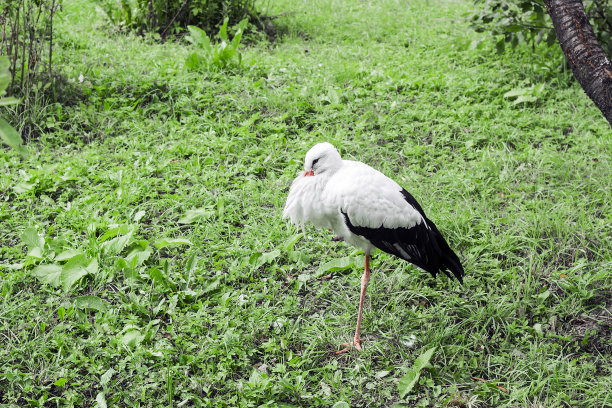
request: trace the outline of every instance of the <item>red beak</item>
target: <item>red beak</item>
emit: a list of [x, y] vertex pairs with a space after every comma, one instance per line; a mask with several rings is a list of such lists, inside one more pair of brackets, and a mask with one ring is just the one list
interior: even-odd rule
[[314, 176], [314, 172], [312, 171], [305, 171], [304, 173], [304, 177], [309, 176]]

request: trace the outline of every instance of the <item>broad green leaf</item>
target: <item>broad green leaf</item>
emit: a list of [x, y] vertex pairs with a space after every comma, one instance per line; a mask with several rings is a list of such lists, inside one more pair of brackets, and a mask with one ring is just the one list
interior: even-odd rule
[[149, 276], [153, 281], [156, 286], [169, 289], [175, 291], [176, 289], [176, 285], [168, 279], [164, 272], [159, 269], [155, 267], [148, 270], [147, 272]]
[[350, 256], [345, 257], [333, 259], [325, 263], [320, 265], [317, 271], [316, 275], [318, 276], [322, 275], [326, 273], [333, 272], [341, 270], [345, 270], [353, 268], [355, 265], [355, 259]]
[[303, 235], [303, 234], [299, 233], [301, 234], [296, 234], [287, 239], [283, 244], [283, 248], [287, 251], [290, 251], [294, 247], [297, 242]]
[[10, 124], [0, 117], [0, 140], [23, 156], [27, 156], [27, 151], [22, 145], [22, 140], [19, 134]]
[[159, 249], [170, 246], [191, 245], [192, 245], [191, 241], [189, 239], [185, 238], [161, 238], [155, 242], [155, 246]]
[[302, 274], [300, 274], [297, 278], [298, 282], [305, 283], [310, 282], [308, 281], [312, 280], [312, 274], [304, 273]]
[[60, 262], [69, 260], [75, 257], [84, 254], [80, 250], [70, 249], [60, 253], [60, 254], [55, 257], [55, 261]]
[[260, 252], [254, 251], [250, 256], [248, 262], [251, 265], [255, 265], [257, 264], [257, 260], [262, 256], [262, 253]]
[[264, 373], [257, 369], [254, 369], [251, 374], [248, 381], [251, 385], [255, 385], [260, 383], [264, 381], [268, 376]]
[[191, 224], [195, 222], [207, 220], [215, 214], [214, 211], [209, 210], [204, 208], [195, 209], [187, 210], [184, 216], [177, 221], [182, 224]]
[[327, 92], [327, 96], [325, 99], [330, 103], [333, 105], [335, 105], [339, 104], [340, 100], [340, 99], [336, 90], [330, 87]]
[[162, 271], [158, 268], [155, 267], [150, 269], [147, 272], [149, 276], [153, 281], [156, 286], [166, 286], [166, 282], [167, 280], [165, 276]]
[[73, 299], [73, 304], [76, 308], [83, 309], [93, 309], [99, 311], [103, 311], [107, 309], [107, 302], [100, 298], [96, 296], [80, 296]]
[[122, 252], [125, 247], [129, 244], [132, 238], [132, 230], [126, 235], [117, 236], [102, 244], [103, 252], [108, 255], [116, 255]]
[[99, 267], [97, 259], [94, 258], [88, 265], [87, 268], [86, 268], [89, 274], [95, 275], [98, 273]]
[[516, 105], [520, 103], [527, 103], [536, 102], [538, 98], [534, 96], [528, 95], [520, 95], [513, 103], [513, 105]]
[[204, 49], [206, 52], [210, 52], [210, 38], [206, 35], [205, 31], [195, 26], [187, 26], [191, 36], [186, 37], [188, 41], [192, 42], [195, 45], [199, 47]]
[[189, 288], [189, 284], [191, 279], [191, 277], [196, 268], [198, 261], [198, 259], [194, 252], [188, 259], [185, 267], [187, 276], [187, 281], [185, 287], [185, 288]]
[[98, 238], [98, 242], [104, 242], [119, 235], [125, 235], [134, 233], [136, 229], [135, 225], [129, 224], [122, 224], [120, 225], [114, 225], [107, 231], [103, 235]]
[[[6, 93], [5, 91], [8, 86], [10, 82], [10, 76], [1, 72], [0, 73], [0, 96], [4, 95]], [[0, 102], [1, 102], [9, 98], [0, 98]]]
[[331, 407], [334, 408], [350, 408], [350, 406], [347, 402], [343, 401], [338, 401]]
[[113, 374], [117, 373], [116, 372], [116, 370], [111, 367], [100, 377], [100, 385], [106, 385], [112, 378]]
[[60, 275], [60, 282], [64, 291], [66, 292], [78, 281], [84, 276], [97, 273], [98, 267], [97, 259], [95, 259], [90, 262], [84, 254], [73, 258], [65, 264]]
[[248, 18], [245, 18], [239, 22], [236, 26], [238, 29], [238, 31], [244, 31], [246, 28], [248, 24]]
[[400, 394], [400, 398], [403, 398], [410, 393], [416, 384], [420, 376], [421, 370], [429, 366], [429, 362], [431, 359], [437, 347], [433, 347], [422, 354], [416, 359], [412, 367], [399, 381], [398, 385], [398, 389]]
[[217, 201], [217, 214], [219, 218], [222, 218], [224, 214], [225, 210], [225, 199], [224, 201], [223, 197], [219, 197]]
[[268, 263], [274, 260], [279, 257], [281, 253], [280, 250], [277, 249], [270, 252], [264, 253], [263, 253], [260, 259], [263, 263]]
[[5, 91], [8, 86], [10, 82], [10, 70], [9, 72], [10, 62], [8, 56], [0, 56], [0, 96], [4, 95]]
[[436, 347], [432, 347], [434, 348], [429, 349], [419, 356], [415, 361], [413, 365], [413, 369], [420, 370], [429, 366], [429, 363], [433, 355], [436, 350]]
[[45, 242], [43, 237], [39, 235], [37, 230], [33, 227], [27, 227], [21, 235], [23, 241], [30, 250], [37, 247], [39, 248], [43, 248]]
[[9, 57], [5, 55], [6, 56], [0, 56], [0, 75], [4, 74], [8, 75], [9, 73], [10, 61]]
[[198, 259], [195, 253], [188, 258], [186, 265], [186, 270], [188, 275], [189, 275], [194, 271], [198, 261]]
[[[16, 104], [17, 104], [21, 101], [19, 99], [12, 97], [7, 97], [5, 98], [0, 98], [0, 106], [6, 106]], [[1, 89], [1, 85], [0, 87]]]
[[43, 282], [51, 285], [55, 287], [60, 286], [60, 276], [63, 269], [61, 265], [53, 264], [49, 264], [45, 265], [40, 265], [35, 268], [31, 273]]
[[153, 249], [149, 245], [147, 241], [138, 241], [136, 245], [131, 247], [128, 254], [125, 258], [128, 264], [133, 268], [142, 265], [151, 256]]
[[398, 385], [398, 389], [400, 394], [400, 398], [404, 398], [414, 387], [418, 380], [420, 375], [420, 371], [412, 369], [400, 379]]
[[95, 399], [97, 404], [96, 408], [107, 408], [107, 404], [105, 396], [105, 394], [103, 391], [99, 391], [101, 392], [98, 392]]
[[202, 294], [207, 294], [215, 291], [219, 289], [221, 280], [221, 276], [217, 276], [211, 279], [206, 283], [201, 291]]
[[21, 194], [25, 193], [29, 191], [35, 186], [36, 186], [36, 182], [31, 183], [25, 182], [21, 182], [16, 184], [12, 187], [15, 192], [19, 194]]
[[533, 325], [533, 328], [539, 337], [543, 336], [543, 332], [542, 325], [539, 323], [537, 323]]
[[239, 47], [242, 35], [242, 30], [238, 30], [238, 31], [235, 35], [230, 44], [227, 48], [229, 50], [227, 58], [229, 59], [233, 57], [234, 53], [235, 54]]
[[19, 270], [23, 269], [24, 264], [22, 263], [15, 263], [13, 264], [0, 264], [0, 268], [5, 268], [11, 270]]
[[529, 91], [529, 89], [523, 88], [515, 88], [507, 92], [503, 95], [504, 98], [508, 98], [515, 97], [527, 94]]
[[548, 290], [545, 291], [537, 295], [537, 297], [543, 300], [547, 299], [551, 294], [552, 293]]
[[[126, 279], [133, 280], [140, 282], [146, 281], [142, 278], [137, 270], [125, 267], [126, 268], [122, 268]], [[122, 259], [118, 259], [118, 264], [120, 264], [122, 260], [124, 264], [126, 262]]]
[[42, 259], [43, 255], [43, 251], [41, 247], [35, 247], [26, 255], [29, 257], [35, 258], [38, 259]]
[[375, 375], [376, 378], [383, 378], [390, 374], [391, 372], [392, 371], [384, 370], [382, 371], [378, 371]]
[[249, 260], [249, 264], [250, 264], [256, 269], [267, 263], [270, 263], [280, 256], [281, 252], [277, 249], [270, 252], [265, 253], [255, 252], [252, 254]]
[[[2, 75], [0, 72], [0, 96], [2, 96], [6, 94], [5, 90], [8, 86], [10, 82], [10, 78], [6, 75]], [[0, 102], [2, 102], [4, 99], [5, 98], [0, 98]]]
[[139, 221], [145, 216], [146, 212], [143, 210], [139, 210], [134, 216], [134, 222], [138, 222]]
[[118, 341], [123, 344], [132, 348], [136, 347], [143, 340], [145, 336], [137, 329], [128, 329]]
[[229, 42], [229, 40], [227, 34], [227, 26], [229, 19], [228, 17], [225, 17], [224, 21], [221, 27], [220, 26], [219, 36], [222, 40], [224, 42]]
[[512, 25], [509, 25], [505, 27], [507, 32], [517, 32], [525, 29], [524, 28], [524, 27], [520, 25], [516, 24]]
[[63, 387], [63, 386], [67, 381], [67, 379], [63, 377], [54, 382], [54, 385], [59, 387]]

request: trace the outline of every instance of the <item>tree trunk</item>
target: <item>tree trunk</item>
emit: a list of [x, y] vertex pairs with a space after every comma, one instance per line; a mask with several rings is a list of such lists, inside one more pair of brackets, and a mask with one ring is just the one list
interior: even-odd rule
[[590, 98], [601, 111], [612, 127], [612, 64], [600, 45], [586, 16], [582, 0], [544, 0], [548, 13], [551, 17], [558, 40], [576, 79]]

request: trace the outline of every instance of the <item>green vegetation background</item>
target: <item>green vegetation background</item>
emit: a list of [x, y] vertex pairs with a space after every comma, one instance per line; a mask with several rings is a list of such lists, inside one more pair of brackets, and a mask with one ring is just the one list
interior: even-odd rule
[[[333, 406], [349, 406], [592, 407], [612, 406], [611, 279], [611, 135], [609, 126], [568, 73], [558, 73], [563, 58], [557, 49], [519, 47], [500, 56], [484, 35], [474, 33], [464, 20], [473, 5], [467, 1], [283, 1], [264, 3], [288, 33], [276, 42], [252, 35], [239, 72], [193, 73], [183, 67], [190, 48], [186, 41], [160, 44], [150, 39], [111, 31], [91, 2], [66, 2], [57, 22], [56, 63], [75, 84], [73, 102], [40, 109], [37, 132], [25, 161], [12, 151], [0, 151], [0, 402], [12, 406]], [[309, 239], [301, 239], [280, 217], [288, 187], [310, 145], [325, 140], [334, 143], [345, 157], [367, 162], [397, 180], [417, 198], [462, 258], [467, 276], [463, 287], [442, 277], [436, 280], [406, 263], [380, 253], [374, 261], [363, 325], [365, 351], [336, 357], [338, 347], [353, 335], [363, 256], [341, 243], [332, 243], [330, 232], [308, 230]], [[411, 392], [401, 399], [397, 384], [421, 353], [435, 346], [436, 351]], [[339, 258], [340, 269], [325, 263]]]

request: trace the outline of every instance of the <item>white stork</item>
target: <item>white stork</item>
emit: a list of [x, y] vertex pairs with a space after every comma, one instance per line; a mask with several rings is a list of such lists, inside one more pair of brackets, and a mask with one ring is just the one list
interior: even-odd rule
[[[361, 280], [361, 291], [356, 329], [352, 345], [361, 351], [360, 332], [364, 298], [370, 277], [369, 263], [371, 251], [376, 248], [399, 257], [410, 262], [435, 276], [440, 270], [450, 278], [454, 277], [462, 283], [464, 271], [459, 259], [449, 246], [433, 222], [427, 218], [421, 206], [407, 191], [394, 181], [366, 164], [357, 161], [343, 160], [332, 144], [326, 142], [317, 144], [309, 150], [305, 157], [304, 170], [292, 183], [283, 214], [283, 218], [290, 218], [294, 224], [304, 226], [304, 222], [310, 222], [319, 228], [325, 227], [335, 231], [336, 238], [365, 251], [365, 270]], [[348, 347], [338, 352], [348, 351]]]

